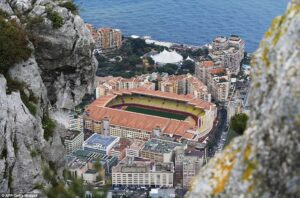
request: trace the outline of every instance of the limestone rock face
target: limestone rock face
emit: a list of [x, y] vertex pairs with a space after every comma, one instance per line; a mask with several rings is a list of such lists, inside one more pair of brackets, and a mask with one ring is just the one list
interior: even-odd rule
[[283, 16], [275, 18], [271, 27], [260, 44], [252, 64], [253, 68], [253, 73], [252, 77], [253, 81], [250, 92], [252, 111], [248, 125], [248, 129], [242, 137], [236, 139], [202, 169], [193, 182], [193, 185], [187, 197], [210, 197], [214, 196], [221, 197], [300, 197], [300, 86], [300, 74], [299, 70], [300, 66], [300, 0], [292, 0], [289, 5], [287, 11]]
[[[35, 1], [29, 0], [0, 0], [0, 9], [9, 14], [10, 18], [14, 18], [29, 33], [28, 39], [33, 52], [29, 59], [11, 66], [6, 76], [0, 74], [0, 193], [23, 193], [36, 191], [38, 186], [50, 184], [43, 177], [43, 167], [53, 166], [57, 173], [57, 177], [61, 177], [65, 164], [65, 150], [60, 137], [66, 129], [57, 123], [54, 131], [48, 141], [44, 135], [45, 131], [42, 122], [43, 117], [70, 109], [79, 103], [84, 95], [93, 90], [96, 62], [92, 53], [94, 42], [89, 32], [85, 27], [82, 19], [76, 14], [61, 6], [62, 1], [40, 0]], [[22, 97], [20, 91], [8, 91], [7, 86], [8, 77], [23, 84], [22, 94], [28, 97], [33, 94], [37, 113], [32, 113]], [[54, 27], [48, 12], [54, 12], [60, 16], [62, 23], [60, 27]], [[52, 119], [57, 118], [53, 115]]]

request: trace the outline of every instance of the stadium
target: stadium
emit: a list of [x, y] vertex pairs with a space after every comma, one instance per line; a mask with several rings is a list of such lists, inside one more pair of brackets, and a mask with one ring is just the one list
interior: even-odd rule
[[149, 90], [142, 88], [128, 90], [114, 91], [109, 95], [101, 97], [88, 106], [85, 112], [85, 129], [93, 132], [102, 133], [108, 133], [115, 136], [129, 138], [135, 138], [148, 139], [154, 136], [168, 136], [180, 140], [184, 139], [191, 140], [196, 140], [208, 134], [212, 128], [214, 120], [216, 116], [216, 106], [212, 103], [193, 98], [191, 95], [179, 95], [171, 93]]

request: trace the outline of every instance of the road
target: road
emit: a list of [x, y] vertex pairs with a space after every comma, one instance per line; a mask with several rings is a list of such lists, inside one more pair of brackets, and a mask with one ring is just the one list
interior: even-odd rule
[[226, 141], [227, 133], [228, 133], [227, 118], [227, 111], [225, 108], [221, 107], [218, 108], [217, 122], [213, 129], [212, 130], [209, 136], [209, 139], [210, 145], [208, 149], [208, 157], [212, 157], [216, 154], [215, 153], [222, 150]]

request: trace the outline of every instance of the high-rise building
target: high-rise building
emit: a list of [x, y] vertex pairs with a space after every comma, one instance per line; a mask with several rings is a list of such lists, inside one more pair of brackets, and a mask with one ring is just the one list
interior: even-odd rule
[[120, 48], [122, 44], [122, 33], [119, 29], [107, 28], [101, 28], [97, 30], [90, 24], [86, 24], [86, 26], [89, 30], [92, 36], [95, 41], [95, 48], [98, 49], [105, 51], [108, 50], [112, 50]]
[[226, 102], [228, 98], [229, 94], [230, 86], [230, 76], [227, 70], [225, 69], [220, 68], [218, 69], [213, 69], [209, 71], [210, 73], [208, 80], [208, 86], [213, 98], [217, 101], [222, 102]]
[[211, 93], [213, 99], [220, 102], [224, 102], [227, 101], [229, 93], [230, 87], [230, 73], [228, 69], [224, 68], [222, 64], [217, 65], [219, 64], [212, 62], [214, 61], [208, 61], [204, 60], [197, 63], [195, 71], [195, 76], [206, 84], [208, 88], [208, 92]]
[[79, 113], [71, 111], [71, 112], [68, 113], [68, 129], [72, 130], [76, 130], [81, 131], [83, 130], [83, 120], [82, 115], [79, 114]]
[[122, 43], [122, 33], [119, 29], [105, 28], [99, 28], [98, 31], [100, 35], [101, 41], [101, 49], [116, 49], [121, 47]]
[[240, 69], [241, 63], [244, 57], [244, 41], [239, 37], [235, 35], [231, 35], [229, 38], [225, 37], [218, 37], [214, 39], [212, 43], [212, 47], [210, 50], [209, 55], [214, 62], [220, 62], [225, 66], [223, 67], [228, 68], [229, 72], [236, 75], [239, 73]]

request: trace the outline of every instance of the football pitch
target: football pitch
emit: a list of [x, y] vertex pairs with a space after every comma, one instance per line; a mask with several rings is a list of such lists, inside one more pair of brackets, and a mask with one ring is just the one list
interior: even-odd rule
[[186, 115], [182, 115], [170, 112], [161, 111], [152, 109], [145, 108], [132, 106], [128, 106], [126, 109], [126, 111], [134, 112], [139, 113], [150, 115], [162, 117], [167, 118], [180, 120], [184, 120], [188, 117]]

